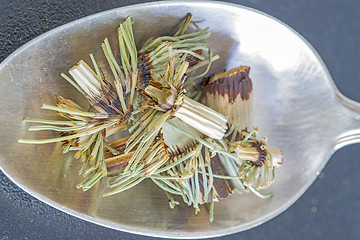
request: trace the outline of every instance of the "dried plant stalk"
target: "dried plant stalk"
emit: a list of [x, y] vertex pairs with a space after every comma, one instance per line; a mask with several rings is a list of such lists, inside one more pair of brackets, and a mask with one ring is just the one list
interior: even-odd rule
[[258, 189], [266, 187], [274, 180], [275, 173], [274, 166], [280, 166], [282, 162], [282, 153], [280, 149], [276, 147], [268, 147], [266, 143], [266, 138], [261, 138], [257, 128], [252, 128], [252, 82], [249, 76], [250, 67], [241, 66], [233, 69], [216, 74], [204, 80], [202, 84], [203, 102], [212, 108], [228, 116], [231, 129], [224, 143], [228, 145], [228, 150], [243, 161], [239, 161], [235, 158], [230, 158], [222, 157], [222, 163], [230, 175], [239, 177], [241, 179], [233, 179], [234, 185], [238, 186], [242, 190], [248, 190], [245, 188]]
[[234, 126], [240, 130], [251, 129], [253, 124], [252, 101], [253, 94], [252, 91], [252, 82], [249, 76], [250, 67], [242, 66], [241, 67], [235, 68], [228, 71], [221, 72], [203, 80], [202, 87], [202, 96], [203, 94], [202, 102], [206, 105], [218, 112], [228, 117], [229, 124]]

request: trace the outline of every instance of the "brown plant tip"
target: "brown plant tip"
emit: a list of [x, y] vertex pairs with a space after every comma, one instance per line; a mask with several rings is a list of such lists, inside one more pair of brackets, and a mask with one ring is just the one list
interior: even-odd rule
[[[77, 131], [64, 131], [66, 132], [61, 132], [57, 135], [59, 135], [59, 137], [63, 137], [72, 135], [77, 134]], [[79, 145], [79, 140], [81, 139], [77, 138], [76, 138], [74, 142], [72, 143], [71, 147], [78, 147]], [[65, 141], [60, 141], [62, 142], [62, 146], [64, 147], [68, 145], [69, 144], [71, 140], [63, 140]]]
[[138, 55], [138, 70], [139, 68], [138, 76], [138, 80], [137, 87], [139, 91], [140, 91], [147, 86], [152, 79], [151, 73], [151, 69], [153, 69], [153, 67], [151, 63], [150, 64], [150, 59], [148, 54], [144, 54], [140, 53]]
[[90, 98], [92, 97], [87, 97], [90, 103], [99, 113], [107, 115], [123, 115], [124, 110], [121, 107], [120, 101], [118, 98], [115, 88], [109, 83], [104, 80], [106, 86], [102, 86], [103, 93], [98, 97], [96, 99]]
[[263, 143], [261, 142], [256, 142], [251, 145], [256, 148], [259, 154], [258, 159], [257, 161], [251, 162], [252, 165], [256, 167], [262, 167], [265, 163], [267, 154], [268, 154], [266, 149]]
[[133, 106], [130, 106], [130, 108], [124, 112], [123, 116], [118, 119], [117, 125], [123, 124], [126, 121], [130, 118], [133, 110]]
[[171, 146], [169, 146], [164, 143], [164, 144], [167, 148], [166, 147], [167, 152], [171, 158], [179, 158], [186, 155], [187, 154], [192, 151], [196, 149], [197, 148], [199, 143], [195, 142], [196, 141], [191, 141], [187, 146], [180, 148], [179, 147], [175, 145]]
[[249, 99], [252, 91], [252, 84], [251, 80], [249, 76], [250, 67], [246, 66], [239, 66], [241, 67], [231, 69], [231, 70], [218, 73], [208, 78], [205, 78], [202, 83], [202, 90], [204, 95], [209, 94], [218, 94], [222, 96], [228, 95], [229, 103], [234, 103], [236, 98], [240, 95], [241, 99], [245, 100]]
[[[186, 60], [189, 64], [189, 67], [193, 67], [194, 66], [200, 62], [200, 59], [195, 56], [191, 55], [187, 55], [185, 59], [185, 62]], [[203, 53], [202, 49], [197, 50], [193, 51], [195, 53], [199, 55], [202, 55], [202, 51]]]

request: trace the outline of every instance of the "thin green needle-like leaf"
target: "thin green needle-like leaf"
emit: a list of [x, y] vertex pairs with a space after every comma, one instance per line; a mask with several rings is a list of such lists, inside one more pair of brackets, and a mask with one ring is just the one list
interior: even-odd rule
[[161, 56], [165, 53], [164, 52], [168, 51], [170, 46], [171, 46], [171, 43], [165, 42], [163, 43], [156, 48], [155, 50], [150, 53], [149, 52], [150, 62], [154, 63], [153, 62], [159, 57], [157, 56]]
[[126, 45], [124, 39], [123, 33], [121, 29], [121, 27], [119, 27], [118, 32], [119, 43], [121, 59], [123, 69], [126, 77], [129, 77], [130, 66], [129, 57], [128, 50], [127, 52]]
[[23, 121], [27, 123], [41, 123], [45, 124], [60, 125], [85, 125], [88, 123], [81, 121], [59, 121], [55, 120], [37, 119], [27, 118], [23, 120]]
[[228, 157], [235, 160], [245, 163], [246, 163], [246, 161], [240, 158], [236, 155], [226, 151], [217, 149], [218, 150], [214, 150], [211, 152], [216, 153], [218, 153]]
[[160, 181], [162, 182], [172, 189], [176, 191], [180, 191], [180, 190], [175, 184], [170, 181], [166, 179], [161, 179]]
[[101, 83], [104, 84], [101, 73], [99, 69], [95, 59], [93, 55], [94, 54], [89, 54], [90, 57], [96, 72], [98, 79], [98, 81], [99, 79]]
[[211, 195], [210, 200], [211, 198], [210, 202], [210, 206], [209, 217], [209, 221], [212, 222], [213, 222], [214, 216], [214, 195], [213, 191], [214, 192], [213, 188], [211, 188], [211, 192], [210, 193]]
[[40, 131], [45, 130], [60, 131], [62, 132], [69, 131], [79, 130], [87, 127], [84, 125], [85, 126], [68, 127], [59, 127], [47, 125], [43, 126], [33, 126], [29, 127], [28, 131]]
[[184, 156], [180, 158], [171, 164], [170, 164], [167, 166], [157, 170], [154, 174], [156, 174], [167, 171], [168, 170], [183, 162], [191, 157], [195, 154], [195, 151], [192, 151], [190, 152]]
[[[93, 150], [92, 150], [90, 155], [89, 158], [90, 161], [95, 160], [98, 155], [99, 149], [101, 145], [102, 139], [102, 137], [100, 133], [97, 133], [97, 137]], [[95, 164], [96, 166], [96, 163]]]
[[52, 110], [65, 113], [76, 115], [88, 117], [95, 117], [96, 115], [96, 113], [87, 112], [75, 110], [71, 110], [60, 107], [53, 106], [51, 105], [43, 104], [41, 109]]
[[205, 60], [205, 57], [196, 53], [195, 51], [194, 53], [194, 50], [183, 49], [179, 49], [179, 50], [174, 51], [174, 54], [186, 54], [191, 55], [202, 61]]
[[62, 137], [47, 139], [19, 139], [18, 142], [20, 143], [39, 144], [51, 143], [63, 141], [68, 140], [75, 138], [81, 137], [86, 135], [90, 135], [94, 133], [98, 132], [110, 126], [115, 124], [117, 122], [111, 122], [111, 123], [99, 125], [100, 126], [93, 127], [89, 129], [85, 132], [80, 133]]
[[107, 48], [106, 49], [106, 44], [102, 43], [101, 46], [103, 50], [105, 56], [109, 64], [111, 70], [114, 76], [115, 80], [118, 80], [119, 78], [118, 73], [112, 61]]
[[111, 62], [119, 74], [119, 72], [121, 72], [120, 66], [118, 64], [113, 54], [113, 52], [111, 48], [110, 44], [107, 37], [106, 39], [105, 37], [104, 41], [105, 47], [109, 58]]
[[253, 129], [250, 133], [249, 132], [241, 142], [243, 144], [249, 140], [252, 136], [253, 135], [258, 131], [255, 129]]
[[[208, 33], [204, 33], [200, 35], [196, 36], [194, 33], [193, 37], [191, 36], [189, 37], [190, 34], [187, 34], [188, 37], [184, 38], [181, 40], [177, 39], [173, 37], [166, 37], [168, 36], [163, 37], [163, 40], [167, 41], [171, 41], [184, 43], [200, 41], [200, 40], [207, 39], [211, 34], [209, 31]], [[185, 36], [184, 34], [183, 37]]]
[[152, 138], [147, 141], [146, 142], [146, 143], [142, 148], [138, 147], [135, 152], [131, 159], [129, 161], [128, 166], [131, 166], [131, 169], [134, 169], [139, 161], [141, 160], [146, 152], [149, 148], [153, 142], [156, 136], [155, 134]]
[[167, 192], [178, 195], [182, 195], [181, 192], [174, 190], [170, 188], [165, 185], [160, 183], [160, 181], [156, 180], [157, 179], [151, 177], [150, 179], [158, 186], [163, 190], [166, 192]]
[[173, 176], [165, 176], [157, 174], [153, 175], [151, 175], [151, 178], [162, 180], [162, 179], [171, 180], [175, 180], [188, 179], [192, 177], [192, 174], [177, 175]]
[[104, 197], [116, 194], [126, 190], [132, 187], [133, 187], [138, 184], [146, 178], [144, 177], [142, 177], [137, 180], [130, 183], [128, 183], [124, 186], [121, 186], [108, 192], [103, 195]]
[[148, 50], [153, 48], [155, 47], [163, 41], [161, 37], [154, 39], [150, 38], [143, 46], [140, 50], [141, 53], [147, 53]]
[[206, 32], [209, 30], [209, 27], [207, 27], [199, 31], [191, 33], [185, 34], [175, 37], [168, 36], [162, 37], [164, 38], [168, 41], [180, 41], [181, 39], [185, 39], [193, 37], [204, 34]]
[[188, 196], [191, 204], [195, 204], [195, 201], [192, 189], [190, 185], [189, 181], [185, 181], [187, 182], [183, 182], [182, 185], [184, 188], [185, 192]]
[[63, 151], [63, 153], [67, 153], [69, 150], [69, 149], [71, 146], [75, 141], [75, 139], [72, 139], [66, 146]]
[[95, 140], [97, 136], [97, 134], [92, 134], [90, 138], [84, 146], [82, 150], [82, 152], [86, 152], [84, 151], [88, 150]]
[[127, 109], [127, 105], [126, 107], [125, 99], [122, 86], [121, 85], [120, 81], [116, 80], [115, 81], [115, 85], [118, 96], [121, 104], [122, 110], [124, 113]]
[[184, 33], [187, 29], [189, 24], [190, 24], [192, 17], [192, 16], [189, 12], [186, 16], [184, 23], [183, 23], [174, 35], [174, 37], [176, 37], [180, 35], [183, 35]]
[[79, 175], [83, 174], [85, 170], [88, 165], [88, 159], [86, 159], [83, 164], [83, 165], [79, 171]]
[[195, 176], [195, 197], [197, 205], [198, 205], [198, 201], [200, 194], [200, 189], [198, 172], [196, 169], [194, 174]]
[[[241, 179], [241, 177], [239, 176], [228, 176], [220, 175], [213, 174], [211, 175], [215, 178], [226, 179], [232, 180], [230, 179]], [[205, 174], [208, 175], [210, 174]]]
[[70, 80], [72, 79], [68, 77], [65, 73], [61, 73], [61, 76], [66, 80], [81, 93], [84, 95], [85, 95], [85, 94], [81, 88], [72, 80]]
[[207, 174], [209, 177], [208, 189], [206, 190], [209, 190], [205, 192], [205, 196], [209, 196], [207, 195], [209, 194], [211, 189], [212, 189], [213, 181], [213, 174], [212, 169], [210, 164], [208, 167], [208, 174]]
[[93, 186], [103, 177], [102, 172], [99, 172], [95, 173], [90, 177], [81, 183], [77, 185], [78, 190], [79, 188], [83, 188], [83, 191], [87, 191], [88, 190]]
[[104, 146], [114, 155], [118, 155], [119, 153], [120, 152], [110, 146], [105, 140], [104, 142]]
[[269, 198], [273, 196], [273, 193], [272, 193], [265, 195], [262, 194], [256, 190], [250, 185], [248, 186], [247, 186], [250, 190], [250, 191], [256, 195], [257, 196], [263, 199], [265, 199]]
[[113, 188], [126, 183], [127, 182], [132, 181], [138, 178], [139, 176], [140, 175], [129, 174], [131, 175], [123, 174], [121, 175], [115, 179], [112, 179], [108, 181], [109, 183], [109, 187]]
[[132, 77], [131, 80], [132, 78], [131, 85], [130, 96], [129, 103], [131, 107], [133, 105], [133, 101], [136, 87], [138, 78], [138, 72], [137, 70], [132, 73]]
[[133, 72], [136, 71], [137, 67], [137, 54], [136, 47], [133, 40], [133, 36], [131, 36], [132, 32], [130, 32], [129, 28], [131, 28], [131, 24], [130, 22], [130, 27], [128, 24], [124, 24], [120, 26], [124, 34], [123, 35], [124, 40], [127, 47], [128, 52], [129, 52], [131, 64], [131, 69]]
[[139, 145], [139, 141], [140, 143], [141, 141], [146, 134], [146, 132], [141, 132], [141, 134], [135, 139], [131, 142], [128, 141], [127, 144], [126, 148], [124, 152], [127, 153], [131, 151], [138, 143]]
[[[97, 166], [93, 166], [89, 168], [84, 172], [83, 176], [85, 177], [92, 172], [96, 170], [97, 170], [98, 167]], [[90, 176], [89, 178], [91, 178]]]
[[202, 168], [202, 172], [203, 184], [203, 190], [204, 188], [203, 192], [204, 190], [203, 200], [206, 202], [208, 198], [207, 195], [204, 194], [207, 193], [209, 191], [208, 188], [208, 184], [206, 174], [206, 169], [204, 168]]
[[211, 62], [209, 59], [201, 62], [192, 67], [188, 69], [187, 73], [189, 74], [193, 72], [199, 68], [206, 65], [219, 59], [220, 57], [217, 55], [216, 55], [212, 57]]

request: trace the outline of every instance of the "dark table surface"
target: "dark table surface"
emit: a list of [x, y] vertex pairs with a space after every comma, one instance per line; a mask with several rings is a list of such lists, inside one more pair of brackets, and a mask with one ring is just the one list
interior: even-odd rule
[[[342, 148], [334, 154], [318, 178], [303, 196], [289, 209], [272, 220], [250, 230], [240, 233], [218, 238], [219, 239], [359, 239], [360, 233], [360, 201], [359, 178], [360, 166], [359, 162], [360, 150], [359, 144]], [[346, 96], [360, 102], [360, 1], [356, 0], [298, 0], [244, 0], [242, 1], [228, 1], [251, 7], [267, 13], [281, 20], [293, 28], [306, 38], [318, 52], [327, 66], [339, 90]], [[155, 239], [109, 229], [78, 219], [53, 208], [32, 197], [14, 184], [0, 171], [0, 239]], [[0, 0], [0, 62], [23, 44], [47, 31], [76, 19], [109, 9], [138, 3], [147, 2], [142, 0], [118, 1], [110, 0], [94, 1], [71, 0], [53, 1], [24, 1]]]

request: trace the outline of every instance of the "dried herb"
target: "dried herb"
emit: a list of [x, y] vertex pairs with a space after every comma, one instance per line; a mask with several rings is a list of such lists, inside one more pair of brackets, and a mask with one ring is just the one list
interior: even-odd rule
[[[281, 149], [267, 146], [266, 139], [260, 136], [258, 129], [252, 126], [252, 83], [249, 77], [250, 68], [244, 66], [216, 74], [203, 80], [201, 92], [189, 91], [193, 86], [198, 88], [196, 80], [206, 75], [212, 64], [219, 56], [213, 56], [207, 40], [210, 35], [208, 28], [202, 29], [191, 21], [193, 15], [187, 14], [179, 29], [171, 36], [162, 36], [155, 39], [151, 38], [137, 51], [132, 28], [132, 19], [128, 16], [117, 30], [120, 58], [116, 59], [108, 39], [104, 40], [101, 47], [112, 73], [111, 79], [105, 79], [102, 69], [106, 66], [99, 66], [91, 53], [92, 68], [82, 60], [69, 71], [70, 77], [64, 73], [60, 74], [88, 100], [90, 107], [87, 111], [74, 102], [59, 96], [56, 107], [44, 104], [42, 108], [56, 112], [64, 120], [25, 119], [25, 122], [43, 124], [39, 126], [30, 126], [29, 131], [49, 130], [60, 133], [58, 137], [50, 139], [19, 140], [19, 142], [37, 144], [61, 142], [65, 153], [75, 151], [74, 158], [80, 158], [84, 165], [79, 171], [86, 179], [76, 186], [86, 191], [96, 184], [99, 180], [105, 177], [110, 190], [104, 196], [116, 194], [131, 188], [149, 178], [166, 193], [171, 209], [180, 203], [174, 195], [179, 195], [185, 203], [194, 207], [196, 213], [200, 212], [200, 205], [210, 203], [209, 220], [214, 221], [214, 203], [231, 195], [235, 190], [241, 193], [251, 191], [260, 197], [265, 197], [257, 191], [274, 181], [275, 169], [282, 161]], [[125, 132], [128, 136], [109, 142], [108, 137], [119, 132]], [[187, 32], [190, 23], [196, 28], [193, 32]], [[204, 66], [203, 72], [197, 72]], [[196, 101], [202, 98], [202, 103]]]

